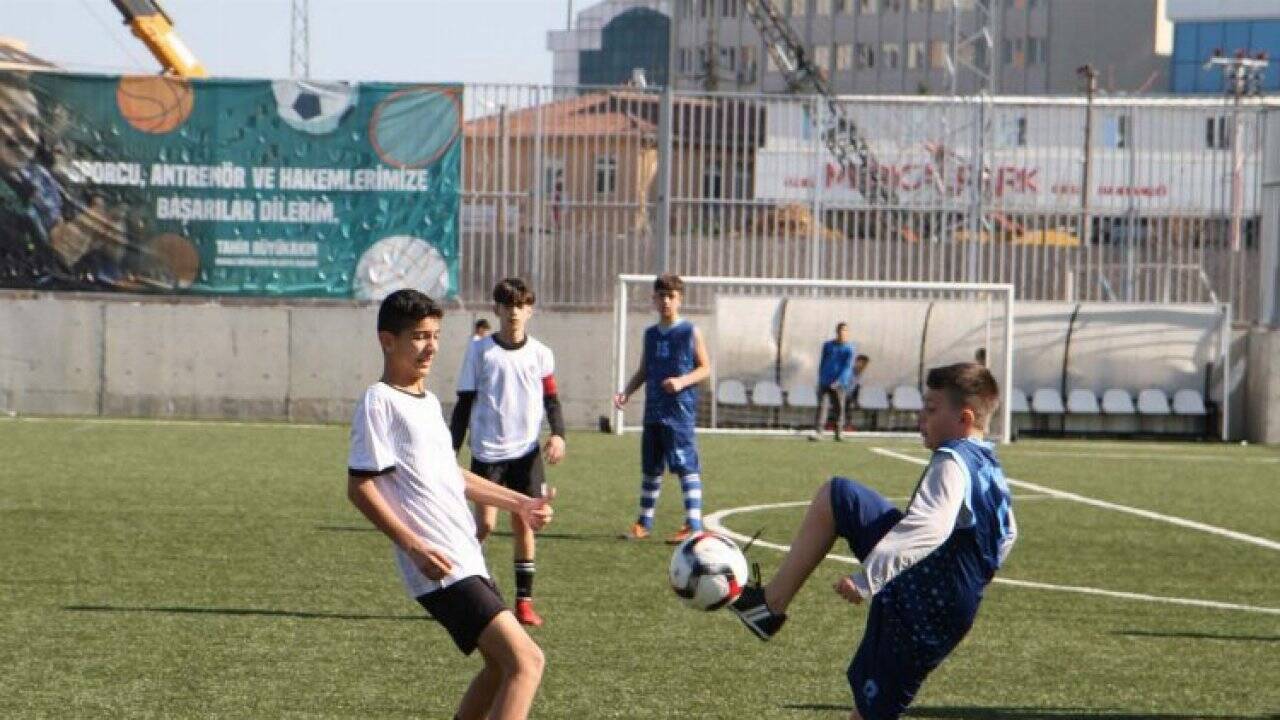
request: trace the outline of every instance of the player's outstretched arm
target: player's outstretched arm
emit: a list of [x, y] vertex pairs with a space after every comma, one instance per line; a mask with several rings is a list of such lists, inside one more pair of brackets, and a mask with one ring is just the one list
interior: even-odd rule
[[551, 487], [545, 496], [540, 498], [532, 498], [487, 480], [463, 468], [459, 468], [464, 476], [466, 497], [474, 502], [495, 506], [518, 515], [534, 530], [539, 530], [550, 522], [554, 513], [551, 504], [557, 492]]
[[348, 475], [348, 497], [352, 504], [375, 526], [411, 557], [417, 567], [431, 580], [439, 580], [454, 569], [452, 563], [444, 553], [427, 543], [407, 526], [393, 511], [378, 489], [373, 477]]

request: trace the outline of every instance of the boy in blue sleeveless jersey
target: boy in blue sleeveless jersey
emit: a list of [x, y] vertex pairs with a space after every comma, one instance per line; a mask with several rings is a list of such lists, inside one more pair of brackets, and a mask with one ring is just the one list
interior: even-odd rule
[[751, 631], [764, 641], [781, 629], [789, 603], [838, 538], [844, 538], [863, 566], [859, 571], [835, 582], [835, 592], [854, 605], [871, 600], [864, 636], [846, 674], [856, 703], [850, 720], [890, 720], [903, 714], [928, 674], [957, 646], [973, 624], [984, 589], [1009, 553], [1017, 534], [1010, 494], [993, 447], [982, 439], [987, 421], [998, 404], [998, 386], [988, 370], [975, 362], [931, 369], [926, 379], [925, 408], [918, 423], [926, 446], [935, 452], [904, 514], [872, 489], [846, 478], [834, 477], [818, 491], [780, 569], [768, 584], [748, 586], [731, 608]]
[[621, 410], [639, 387], [645, 386], [645, 407], [642, 441], [642, 485], [639, 517], [625, 537], [638, 540], [650, 537], [664, 469], [669, 469], [680, 477], [686, 515], [684, 526], [666, 541], [675, 545], [702, 529], [700, 463], [694, 432], [698, 400], [697, 385], [710, 375], [710, 361], [702, 335], [692, 323], [678, 316], [685, 285], [677, 275], [665, 274], [655, 279], [653, 299], [660, 321], [645, 330], [643, 354], [638, 369], [614, 400], [615, 406]]

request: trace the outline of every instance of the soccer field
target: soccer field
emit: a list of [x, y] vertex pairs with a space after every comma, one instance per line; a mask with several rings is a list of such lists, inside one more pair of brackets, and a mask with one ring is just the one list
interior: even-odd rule
[[[0, 429], [0, 718], [448, 717], [480, 660], [460, 657], [444, 633], [402, 591], [388, 544], [345, 500], [346, 427], [87, 420], [2, 420]], [[1000, 577], [989, 589], [977, 624], [955, 654], [927, 681], [909, 717], [994, 719], [1085, 718], [1275, 718], [1280, 712], [1280, 451], [1208, 444], [1024, 441], [1001, 451], [1012, 480], [1021, 537]], [[862, 632], [866, 609], [840, 602], [830, 585], [851, 567], [835, 558], [822, 566], [792, 607], [791, 620], [775, 641], [760, 644], [728, 612], [700, 613], [682, 607], [666, 585], [668, 546], [616, 540], [635, 516], [639, 438], [577, 433], [570, 436], [568, 461], [548, 472], [559, 493], [556, 521], [540, 538], [536, 595], [547, 625], [533, 633], [548, 655], [547, 673], [533, 713], [537, 718], [845, 718], [852, 702], [843, 673]], [[702, 436], [706, 508], [729, 530], [785, 546], [815, 488], [830, 475], [854, 476], [904, 504], [928, 455], [914, 441], [878, 440], [813, 444], [799, 439]], [[509, 601], [512, 596], [510, 537], [503, 533], [486, 546], [490, 567]], [[681, 522], [679, 483], [668, 477], [658, 512], [658, 531], [665, 535]], [[777, 549], [760, 544], [749, 553], [768, 575], [781, 557]]]

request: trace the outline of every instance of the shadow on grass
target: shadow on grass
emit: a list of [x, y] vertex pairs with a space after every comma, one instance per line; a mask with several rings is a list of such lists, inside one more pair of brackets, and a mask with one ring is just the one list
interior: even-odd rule
[[363, 621], [369, 620], [382, 621], [435, 621], [427, 615], [384, 615], [312, 612], [284, 610], [240, 608], [163, 606], [120, 606], [98, 605], [73, 605], [62, 607], [65, 611], [82, 612], [151, 613], [239, 616], [279, 617], [295, 619]]
[[[993, 707], [924, 706], [909, 709], [904, 717], [913, 718], [932, 718], [944, 720], [1064, 720], [1080, 718], [1097, 718], [1103, 720], [1276, 720], [1279, 715], [1264, 715], [1260, 716], [1150, 713], [1141, 713], [1081, 708], [1049, 707], [1045, 708], [1015, 707]], [[781, 708], [793, 710], [805, 710], [840, 713], [839, 717], [846, 717], [852, 709], [851, 705], [827, 704], [783, 704]]]
[[[617, 534], [595, 533], [566, 533], [553, 531], [536, 533], [539, 540], [592, 542], [604, 540], [613, 541], [619, 538]], [[365, 526], [317, 525], [316, 530], [326, 532], [369, 532], [376, 533], [381, 532], [374, 527]], [[494, 537], [511, 538], [512, 534], [508, 531], [495, 531], [490, 534]]]
[[1140, 637], [1184, 639], [1200, 639], [1249, 642], [1280, 642], [1280, 636], [1274, 635], [1243, 635], [1196, 632], [1167, 632], [1136, 630], [1117, 630], [1111, 632], [1112, 635]]

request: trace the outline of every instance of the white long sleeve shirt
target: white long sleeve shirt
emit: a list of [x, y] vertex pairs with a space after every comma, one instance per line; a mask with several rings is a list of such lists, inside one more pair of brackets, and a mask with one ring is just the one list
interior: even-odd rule
[[[863, 598], [870, 598], [897, 576], [933, 552], [949, 538], [957, 526], [970, 527], [974, 521], [964, 501], [969, 489], [968, 472], [957, 459], [946, 453], [938, 453], [926, 470], [909, 504], [904, 516], [877, 544], [867, 556], [861, 569], [852, 575], [852, 581]], [[1017, 527], [1011, 512], [1009, 518], [1009, 534], [1004, 539], [999, 550], [1000, 562], [1004, 562], [1016, 539]]]

